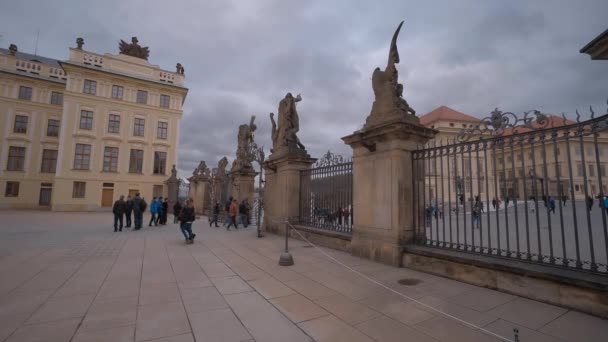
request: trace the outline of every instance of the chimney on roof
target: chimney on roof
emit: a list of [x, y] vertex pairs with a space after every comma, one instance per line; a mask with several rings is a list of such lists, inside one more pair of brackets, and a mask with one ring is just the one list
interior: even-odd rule
[[10, 54], [13, 56], [15, 56], [18, 50], [17, 45], [13, 44], [10, 44], [9, 49]]

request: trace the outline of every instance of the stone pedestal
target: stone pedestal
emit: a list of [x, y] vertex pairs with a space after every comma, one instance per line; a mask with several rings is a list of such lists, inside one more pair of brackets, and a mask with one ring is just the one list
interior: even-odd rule
[[188, 197], [193, 199], [193, 205], [195, 209], [195, 213], [199, 215], [204, 214], [204, 208], [210, 204], [206, 203], [209, 199], [209, 190], [208, 177], [197, 175], [198, 176], [193, 176], [188, 179], [190, 183]]
[[175, 204], [178, 200], [179, 192], [180, 180], [177, 178], [172, 176], [164, 182], [167, 186], [167, 190], [168, 206], [169, 210], [172, 211], [172, 209]]
[[231, 192], [231, 196], [235, 199], [240, 203], [246, 198], [249, 202], [249, 203], [253, 203], [255, 191], [255, 178], [257, 174], [253, 169], [243, 169], [231, 172], [230, 175], [232, 182]]
[[300, 171], [309, 169], [316, 159], [310, 157], [306, 152], [301, 150], [297, 153], [290, 153], [288, 151], [277, 151], [270, 155], [269, 159], [264, 163], [265, 186], [264, 205], [264, 219], [263, 226], [266, 231], [274, 233], [283, 233], [285, 230], [285, 220], [299, 216], [300, 195]]
[[352, 254], [399, 267], [401, 262], [402, 246], [414, 237], [414, 222], [412, 164], [411, 153], [434, 136], [436, 132], [421, 125], [415, 116], [405, 120], [398, 118], [369, 126], [341, 139], [353, 148], [353, 212], [356, 218], [354, 223], [351, 244]]

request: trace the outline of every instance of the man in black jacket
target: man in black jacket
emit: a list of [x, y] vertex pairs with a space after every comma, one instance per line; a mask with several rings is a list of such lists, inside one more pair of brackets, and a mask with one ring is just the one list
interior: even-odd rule
[[131, 214], [132, 216], [133, 204], [132, 199], [130, 195], [127, 198], [125, 207], [126, 227], [126, 228], [130, 228], [132, 223]]
[[144, 199], [141, 198], [139, 193], [138, 192], [134, 198], [133, 197], [132, 203], [134, 218], [134, 230], [137, 230], [141, 229], [143, 222], [143, 213], [146, 209], [147, 205]]
[[119, 227], [119, 231], [122, 232], [123, 224], [123, 216], [125, 212], [126, 206], [123, 195], [121, 195], [119, 199], [120, 200], [115, 201], [114, 206], [113, 204], [114, 224], [114, 232], [118, 231], [117, 223], [119, 222], [120, 223]]
[[215, 222], [215, 227], [219, 227], [218, 225], [218, 221], [220, 210], [219, 204], [220, 203], [216, 202], [213, 208], [213, 211], [212, 218], [209, 223], [210, 228]]

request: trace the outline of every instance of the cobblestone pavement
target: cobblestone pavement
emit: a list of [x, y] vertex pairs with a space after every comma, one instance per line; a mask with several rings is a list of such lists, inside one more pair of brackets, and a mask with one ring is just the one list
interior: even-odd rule
[[[194, 231], [198, 235], [194, 244], [186, 246], [176, 224], [114, 234], [109, 213], [69, 213], [0, 211], [0, 341], [152, 341], [161, 342], [220, 341], [354, 341], [499, 341], [494, 337], [477, 331], [373, 284], [323, 256], [319, 251], [299, 241], [291, 241], [295, 265], [290, 267], [277, 266], [283, 240], [271, 234], [257, 240], [253, 228], [227, 231], [222, 228], [209, 228], [205, 219], [195, 222]], [[410, 297], [513, 340], [513, 328], [518, 328], [520, 341], [606, 341], [608, 322], [588, 315], [415, 271], [390, 267], [353, 257], [345, 253], [325, 249], [329, 254], [355, 269]], [[419, 283], [409, 286], [399, 284], [398, 279], [417, 279]]]

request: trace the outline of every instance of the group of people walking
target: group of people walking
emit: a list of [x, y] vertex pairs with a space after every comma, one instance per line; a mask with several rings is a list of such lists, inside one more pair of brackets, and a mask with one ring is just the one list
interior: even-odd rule
[[[126, 200], [122, 194], [118, 200], [114, 202], [113, 208], [114, 222], [114, 232], [122, 232], [125, 217], [126, 219], [126, 228], [130, 228], [133, 222], [133, 230], [141, 230], [143, 223], [143, 214], [148, 207], [147, 201], [137, 193], [134, 197], [128, 196]], [[180, 228], [184, 236], [187, 243], [192, 243], [196, 235], [192, 231], [192, 223], [196, 218], [192, 199], [187, 199], [183, 207], [178, 200], [173, 207], [174, 223], [180, 223]], [[150, 205], [150, 217], [149, 226], [167, 225], [168, 206], [168, 198], [158, 197], [154, 197]]]
[[[229, 231], [231, 226], [238, 230], [238, 224], [242, 224], [246, 228], [249, 226], [250, 222], [251, 207], [247, 199], [244, 199], [239, 205], [238, 201], [231, 196], [225, 204], [224, 206], [225, 216], [224, 225]], [[218, 223], [220, 219], [220, 206], [218, 202], [216, 202], [213, 207], [212, 216], [210, 217], [209, 226], [219, 227]]]

